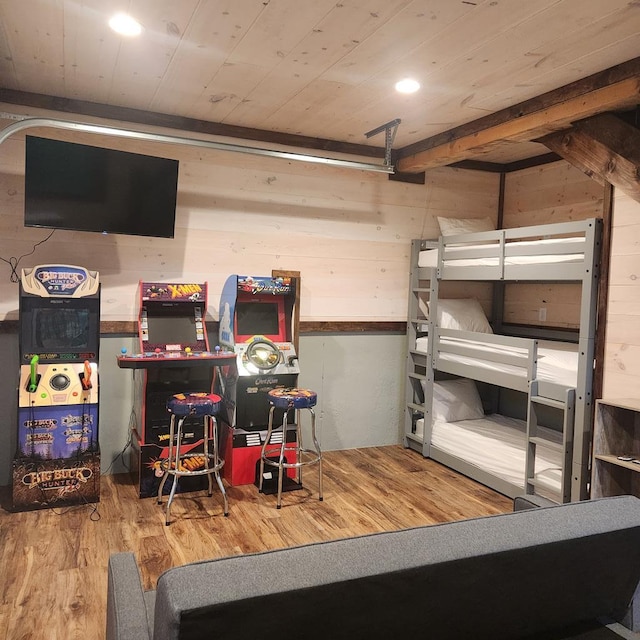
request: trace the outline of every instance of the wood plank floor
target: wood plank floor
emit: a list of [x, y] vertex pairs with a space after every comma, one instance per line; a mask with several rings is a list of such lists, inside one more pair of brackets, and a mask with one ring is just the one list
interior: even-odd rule
[[[128, 475], [104, 476], [101, 481], [101, 501], [95, 505], [17, 513], [0, 510], [0, 637], [10, 640], [101, 640], [105, 635], [107, 563], [110, 552], [133, 550], [141, 567], [145, 588], [153, 588], [159, 574], [172, 566], [198, 560], [297, 545], [312, 542], [511, 511], [512, 501], [414, 452], [398, 446], [325, 452], [324, 502], [317, 501], [315, 468], [305, 470], [305, 489], [284, 494], [282, 510], [275, 509], [275, 496], [259, 495], [254, 485], [228, 488], [230, 517], [223, 517], [219, 492], [209, 499], [204, 492], [177, 496], [172, 507], [172, 525], [164, 525], [164, 512], [154, 499], [138, 499], [136, 489]], [[5, 506], [10, 500], [9, 488], [4, 488], [1, 497]]]

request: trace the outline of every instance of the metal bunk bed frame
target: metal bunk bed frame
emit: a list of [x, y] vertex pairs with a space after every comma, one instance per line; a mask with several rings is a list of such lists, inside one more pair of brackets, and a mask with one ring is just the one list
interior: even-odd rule
[[[601, 250], [602, 220], [593, 218], [583, 221], [551, 224], [462, 235], [441, 237], [438, 241], [414, 240], [412, 244], [409, 298], [407, 374], [405, 424], [405, 445], [511, 497], [524, 490], [476, 466], [431, 445], [431, 413], [435, 372], [439, 371], [525, 392], [528, 399], [524, 491], [529, 494], [537, 493], [534, 472], [536, 450], [539, 446], [558, 449], [563, 461], [560, 502], [588, 499], [590, 478], [590, 453], [593, 412], [592, 391], [599, 267]], [[581, 282], [580, 326], [577, 334], [578, 352], [577, 384], [575, 388], [536, 379], [537, 345], [535, 338], [566, 339], [566, 333], [552, 329], [506, 325], [503, 321], [504, 283], [517, 282]], [[436, 324], [439, 283], [444, 280], [484, 281], [494, 283], [493, 324], [494, 334], [481, 334], [439, 329]], [[447, 342], [451, 337], [487, 342], [519, 349], [521, 353], [517, 358], [506, 351], [498, 357], [499, 361], [522, 368], [522, 375], [515, 376], [447, 361], [447, 354], [468, 355], [463, 345]], [[546, 441], [538, 435], [539, 406], [551, 406], [563, 412], [563, 439], [560, 445]], [[533, 259], [538, 255], [580, 253], [581, 260], [548, 264], [509, 264], [509, 257], [518, 256]], [[578, 251], [572, 246], [540, 244], [519, 241], [549, 237], [584, 236], [584, 243]], [[418, 267], [420, 250], [438, 249], [438, 267]], [[465, 247], [464, 259], [490, 258], [489, 266], [460, 266], [456, 261], [461, 246]], [[429, 335], [427, 353], [416, 351], [416, 338]], [[425, 417], [423, 438], [416, 437], [415, 425], [417, 417]], [[430, 302], [430, 314], [426, 314], [423, 302]]]

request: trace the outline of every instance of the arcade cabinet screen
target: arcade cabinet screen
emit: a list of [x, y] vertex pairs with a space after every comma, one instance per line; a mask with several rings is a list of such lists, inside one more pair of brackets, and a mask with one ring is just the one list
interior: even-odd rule
[[158, 345], [173, 345], [190, 346], [197, 342], [195, 322], [195, 315], [171, 315], [167, 316], [157, 315], [151, 315], [149, 312], [147, 317], [148, 327], [148, 340], [149, 344]]
[[178, 172], [178, 161], [169, 159], [35, 137], [27, 135], [25, 170], [25, 226], [107, 233], [113, 233], [170, 238], [174, 238]]
[[33, 350], [42, 351], [86, 350], [89, 348], [90, 336], [89, 324], [90, 320], [90, 313], [88, 309], [78, 308], [41, 308], [33, 310], [32, 321], [32, 344]]
[[237, 301], [235, 310], [236, 324], [235, 330], [236, 336], [247, 336], [262, 335], [276, 339], [283, 340], [284, 338], [280, 336], [280, 326], [279, 317], [280, 305], [276, 302], [245, 302]]

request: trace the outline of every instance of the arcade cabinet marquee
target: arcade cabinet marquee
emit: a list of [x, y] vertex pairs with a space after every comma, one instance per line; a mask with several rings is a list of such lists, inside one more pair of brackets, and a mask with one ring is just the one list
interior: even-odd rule
[[18, 425], [17, 450], [13, 463], [13, 508], [21, 510], [99, 501], [100, 459], [98, 437], [98, 370], [100, 307], [100, 287], [98, 273], [78, 266], [53, 264], [22, 269], [19, 297], [19, 334], [20, 364], [18, 395]]

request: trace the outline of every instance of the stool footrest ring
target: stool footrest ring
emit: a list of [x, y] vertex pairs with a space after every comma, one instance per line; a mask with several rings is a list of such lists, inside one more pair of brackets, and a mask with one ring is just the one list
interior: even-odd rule
[[[303, 449], [298, 452], [302, 455], [306, 455], [308, 459], [293, 463], [281, 462], [278, 460], [271, 460], [266, 457], [263, 457], [264, 464], [274, 467], [282, 467], [287, 469], [291, 468], [295, 469], [304, 466], [318, 463], [321, 459], [322, 456], [313, 450]], [[273, 457], [279, 457], [280, 450], [278, 448], [278, 452], [267, 452], [267, 455], [271, 455]], [[285, 449], [285, 451], [297, 451], [299, 450], [291, 448], [289, 449]]]
[[[160, 467], [162, 471], [174, 476], [193, 476], [210, 474], [220, 470], [224, 465], [225, 461], [221, 460], [216, 464], [207, 468], [205, 466], [201, 469], [176, 469], [172, 465], [171, 467], [169, 459], [160, 461]], [[197, 459], [204, 460], [204, 453], [194, 453], [192, 454], [182, 454], [179, 459], [179, 464], [182, 464], [184, 460], [190, 459], [191, 460]], [[212, 454], [207, 454], [207, 458], [210, 460], [215, 460], [215, 456]]]

